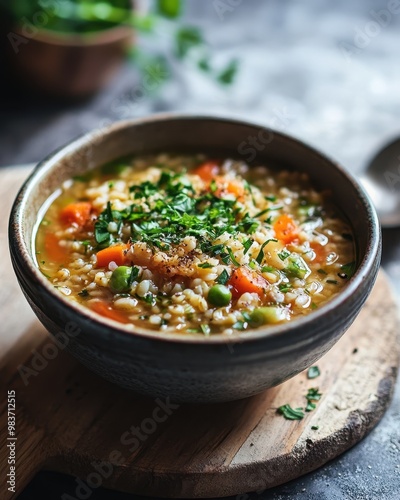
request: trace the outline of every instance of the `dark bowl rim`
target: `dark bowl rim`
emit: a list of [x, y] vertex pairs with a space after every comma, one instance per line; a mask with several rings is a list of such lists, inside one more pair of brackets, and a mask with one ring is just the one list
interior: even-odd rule
[[[379, 221], [371, 200], [365, 190], [352, 174], [339, 164], [313, 147], [294, 137], [262, 125], [227, 116], [185, 113], [160, 113], [140, 118], [117, 121], [99, 129], [95, 129], [72, 140], [51, 153], [39, 162], [20, 188], [11, 210], [9, 222], [9, 240], [11, 256], [15, 253], [15, 264], [19, 264], [18, 257], [30, 272], [30, 277], [52, 297], [65, 308], [72, 311], [85, 321], [89, 320], [115, 334], [143, 338], [150, 341], [183, 344], [209, 344], [228, 345], [234, 343], [247, 343], [286, 337], [298, 343], [307, 337], [307, 326], [337, 309], [354, 295], [364, 280], [374, 269], [376, 258], [380, 258], [381, 236]], [[309, 314], [285, 324], [240, 332], [227, 336], [218, 334], [204, 337], [197, 335], [188, 335], [152, 331], [136, 327], [132, 330], [116, 321], [101, 317], [86, 307], [72, 301], [57, 292], [35, 265], [30, 255], [29, 247], [23, 236], [20, 221], [30, 195], [37, 182], [49, 173], [61, 158], [65, 157], [93, 141], [124, 129], [155, 122], [159, 123], [182, 120], [197, 121], [213, 121], [248, 127], [265, 131], [297, 148], [306, 149], [320, 160], [331, 164], [339, 171], [346, 183], [350, 183], [357, 193], [364, 209], [370, 232], [370, 239], [367, 250], [362, 258], [354, 275], [340, 293], [318, 309]], [[317, 335], [323, 337], [323, 332]]]

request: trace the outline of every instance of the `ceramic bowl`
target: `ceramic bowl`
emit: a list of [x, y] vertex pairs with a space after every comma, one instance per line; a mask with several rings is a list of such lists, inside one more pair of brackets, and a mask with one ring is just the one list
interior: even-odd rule
[[[10, 247], [13, 266], [23, 292], [41, 322], [54, 336], [68, 336], [68, 348], [72, 354], [93, 371], [117, 384], [151, 397], [169, 397], [172, 401], [189, 402], [220, 402], [248, 397], [283, 382], [313, 364], [335, 344], [355, 319], [372, 288], [379, 268], [381, 249], [380, 228], [374, 208], [362, 187], [347, 171], [322, 154], [301, 142], [280, 132], [239, 121], [213, 117], [162, 115], [144, 119], [120, 122], [79, 138], [51, 155], [39, 164], [20, 190], [12, 210], [9, 229]], [[280, 167], [308, 173], [316, 189], [331, 189], [336, 206], [345, 214], [354, 232], [357, 258], [357, 271], [342, 291], [328, 303], [310, 314], [287, 324], [234, 334], [230, 337], [219, 335], [203, 338], [191, 335], [156, 333], [138, 329], [133, 334], [122, 325], [101, 317], [57, 292], [35, 265], [33, 241], [42, 205], [64, 180], [122, 156], [158, 151], [201, 152], [222, 156], [239, 157], [253, 164], [272, 163]]]

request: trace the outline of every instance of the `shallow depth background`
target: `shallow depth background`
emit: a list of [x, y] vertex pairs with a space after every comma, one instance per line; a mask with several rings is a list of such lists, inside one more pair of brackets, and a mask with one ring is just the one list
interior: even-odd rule
[[[222, 65], [233, 56], [239, 59], [239, 71], [235, 83], [229, 87], [219, 87], [187, 63], [182, 66], [171, 60], [171, 77], [155, 96], [149, 94], [145, 79], [130, 65], [125, 65], [107, 89], [89, 100], [74, 104], [60, 103], [22, 91], [8, 81], [6, 74], [1, 77], [0, 110], [0, 166], [37, 162], [54, 149], [80, 134], [113, 120], [142, 116], [153, 112], [172, 111], [219, 113], [243, 118], [293, 134], [337, 159], [357, 175], [376, 149], [400, 134], [400, 72], [399, 57], [400, 35], [400, 1], [397, 7], [399, 14], [388, 14], [389, 0], [337, 1], [282, 2], [266, 0], [234, 1], [221, 17], [217, 11], [222, 2], [187, 0], [186, 21], [202, 26], [216, 62]], [[314, 499], [400, 499], [400, 391], [398, 383], [395, 400], [381, 423], [366, 439], [343, 456], [319, 470], [284, 486], [258, 494], [236, 498], [283, 499], [299, 498]], [[48, 473], [40, 473], [20, 499], [58, 499], [66, 492], [74, 496], [76, 484], [74, 478]], [[383, 264], [400, 294], [400, 230], [385, 230]], [[161, 32], [159, 37], [142, 41], [148, 50], [163, 50], [167, 58], [169, 49]], [[139, 498], [96, 489], [90, 499], [114, 499]]]

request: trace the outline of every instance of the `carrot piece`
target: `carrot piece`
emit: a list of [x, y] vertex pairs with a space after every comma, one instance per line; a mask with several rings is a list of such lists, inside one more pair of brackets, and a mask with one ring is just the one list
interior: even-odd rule
[[93, 311], [102, 316], [122, 323], [129, 323], [129, 319], [125, 315], [119, 311], [112, 308], [112, 307], [109, 303], [102, 301], [91, 303], [90, 307]]
[[325, 246], [324, 246], [319, 243], [314, 242], [310, 244], [310, 246], [315, 253], [315, 257], [313, 261], [313, 262], [317, 263], [321, 263], [325, 262], [327, 254]]
[[96, 255], [97, 257], [97, 267], [107, 267], [110, 262], [114, 262], [119, 266], [123, 265], [126, 260], [126, 252], [129, 248], [129, 244], [118, 244], [113, 246], [112, 246], [99, 251]]
[[299, 229], [292, 217], [286, 214], [283, 214], [278, 217], [273, 226], [275, 232], [276, 238], [286, 244], [290, 243], [298, 237]]
[[245, 191], [243, 183], [236, 179], [228, 179], [218, 175], [215, 179], [217, 187], [216, 193], [215, 193], [217, 197], [220, 197], [227, 193], [233, 194], [237, 199], [243, 199]]
[[60, 240], [55, 234], [50, 232], [46, 232], [44, 239], [44, 243], [45, 253], [50, 261], [57, 264], [65, 264], [68, 260], [68, 250], [64, 247], [60, 246]]
[[220, 166], [214, 161], [207, 161], [200, 165], [195, 169], [191, 172], [191, 173], [199, 176], [204, 182], [209, 183], [218, 175]]
[[75, 202], [77, 203], [72, 203], [63, 208], [60, 213], [60, 219], [62, 223], [66, 224], [70, 224], [75, 223], [79, 226], [84, 226], [86, 222], [89, 218], [91, 214], [92, 208], [91, 203], [87, 202]]
[[260, 296], [264, 295], [265, 288], [268, 286], [268, 282], [261, 276], [257, 272], [250, 269], [244, 266], [241, 266], [234, 270], [228, 282], [228, 283], [232, 288], [233, 295], [236, 299], [246, 292], [252, 293], [256, 293]]

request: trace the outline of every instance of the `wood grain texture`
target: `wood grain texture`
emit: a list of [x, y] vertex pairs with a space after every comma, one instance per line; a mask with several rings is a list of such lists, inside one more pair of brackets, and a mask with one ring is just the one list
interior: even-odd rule
[[[5, 264], [0, 268], [1, 289], [0, 381], [2, 397], [0, 411], [0, 470], [2, 474], [0, 489], [5, 499], [14, 497], [5, 487], [6, 453], [6, 390], [15, 389], [17, 402], [17, 492], [21, 491], [37, 470], [47, 468], [77, 475], [95, 488], [101, 484], [115, 489], [156, 496], [191, 498], [224, 496], [265, 489], [288, 481], [317, 468], [352, 446], [368, 433], [382, 416], [390, 401], [398, 364], [398, 319], [396, 305], [386, 276], [381, 272], [371, 296], [354, 324], [333, 349], [318, 362], [322, 376], [310, 381], [304, 372], [278, 387], [246, 400], [206, 406], [186, 405], [168, 407], [168, 401], [154, 401], [136, 396], [101, 379], [83, 367], [49, 337], [35, 318], [18, 287], [9, 262], [6, 233], [6, 219], [0, 221], [0, 257]], [[316, 386], [324, 394], [316, 409], [300, 421], [288, 421], [276, 413], [276, 408], [285, 403], [304, 407], [307, 389]], [[0, 209], [7, 214], [13, 198], [27, 171], [7, 169], [0, 172]]]

